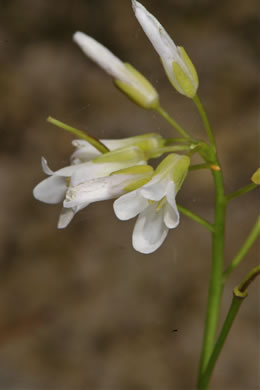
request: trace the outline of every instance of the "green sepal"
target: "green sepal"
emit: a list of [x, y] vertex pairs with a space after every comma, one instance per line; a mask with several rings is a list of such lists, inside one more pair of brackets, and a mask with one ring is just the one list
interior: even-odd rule
[[[124, 187], [124, 191], [127, 192], [134, 191], [148, 182], [149, 182], [153, 174], [153, 169], [151, 166], [147, 165], [138, 165], [140, 166], [135, 166], [123, 169], [117, 171], [112, 173], [111, 176], [120, 174], [133, 176], [133, 182], [131, 179], [131, 183]], [[138, 177], [135, 181], [134, 179], [135, 174]]]
[[176, 193], [178, 192], [182, 185], [187, 175], [190, 163], [190, 159], [188, 156], [175, 154], [176, 153], [172, 153], [167, 156], [158, 166], [155, 171], [154, 175], [158, 175], [156, 174], [168, 176], [169, 173], [172, 174], [172, 179], [176, 186]]
[[141, 161], [147, 160], [144, 153], [141, 149], [136, 146], [126, 146], [128, 147], [121, 148], [117, 150], [103, 154], [97, 157], [92, 160], [93, 163], [115, 163], [119, 162], [132, 161], [133, 165], [137, 164]]
[[190, 58], [184, 48], [180, 46], [177, 46], [178, 50], [181, 57], [185, 63], [187, 67], [190, 72], [194, 83], [197, 90], [198, 84], [199, 86], [199, 82], [198, 75], [196, 69], [193, 64]]
[[174, 75], [178, 83], [181, 88], [182, 93], [186, 95], [187, 97], [192, 98], [195, 96], [197, 88], [194, 85], [191, 79], [183, 69], [177, 62], [173, 62], [172, 65]]

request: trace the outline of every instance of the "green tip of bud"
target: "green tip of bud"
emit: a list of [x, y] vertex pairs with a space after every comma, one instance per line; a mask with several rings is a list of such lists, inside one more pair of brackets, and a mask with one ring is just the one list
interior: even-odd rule
[[254, 173], [251, 178], [251, 181], [255, 184], [259, 185], [260, 183], [260, 168], [258, 168]]
[[127, 63], [123, 64], [131, 74], [133, 82], [131, 83], [127, 83], [120, 80], [114, 80], [115, 85], [122, 91], [135, 103], [144, 108], [149, 109], [156, 109], [159, 105], [159, 97], [157, 92], [150, 82], [139, 72], [131, 65]]

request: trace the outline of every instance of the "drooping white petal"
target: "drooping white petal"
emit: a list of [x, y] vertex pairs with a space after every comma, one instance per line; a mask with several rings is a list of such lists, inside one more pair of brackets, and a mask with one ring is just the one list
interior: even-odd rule
[[66, 228], [73, 218], [76, 213], [84, 208], [88, 206], [89, 203], [85, 202], [87, 203], [83, 203], [79, 206], [71, 208], [63, 208], [60, 214], [58, 223], [57, 227], [60, 229]]
[[63, 201], [67, 189], [65, 177], [62, 177], [53, 175], [47, 178], [42, 181], [34, 188], [33, 193], [34, 197], [39, 200], [43, 202], [51, 204], [55, 204], [60, 202]]
[[164, 207], [164, 222], [166, 226], [170, 229], [176, 228], [179, 224], [180, 216], [179, 218], [179, 213], [177, 207], [173, 208], [171, 206], [168, 202]]
[[164, 221], [167, 227], [170, 228], [174, 228], [178, 226], [180, 218], [178, 209], [176, 203], [175, 197], [176, 197], [175, 185], [174, 182], [169, 182], [168, 184], [166, 197], [168, 202], [164, 207]]
[[161, 246], [167, 235], [168, 229], [164, 223], [162, 210], [156, 211], [157, 203], [151, 205], [141, 212], [137, 219], [133, 233], [132, 239], [133, 247], [138, 251], [145, 254], [152, 253]]
[[117, 199], [115, 201], [113, 205], [114, 211], [117, 217], [121, 220], [128, 220], [135, 217], [136, 216], [144, 209], [149, 205], [149, 203], [146, 199], [141, 196], [139, 190], [136, 190], [123, 195]]
[[169, 181], [167, 184], [166, 194], [166, 198], [168, 202], [171, 206], [173, 208], [177, 208], [175, 199], [176, 197], [176, 186], [174, 182], [173, 181]]
[[58, 229], [62, 229], [66, 228], [73, 218], [75, 214], [75, 210], [72, 208], [65, 208], [63, 207], [61, 212], [59, 218], [57, 226]]
[[129, 82], [129, 73], [126, 68], [124, 64], [111, 52], [108, 49], [91, 37], [81, 32], [76, 32], [73, 36], [73, 40], [78, 44], [84, 53], [101, 67], [109, 74], [113, 77], [127, 83]]

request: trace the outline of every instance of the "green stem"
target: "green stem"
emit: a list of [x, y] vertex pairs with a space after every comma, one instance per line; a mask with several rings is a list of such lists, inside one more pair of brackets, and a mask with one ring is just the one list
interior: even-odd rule
[[224, 245], [225, 212], [226, 208], [226, 201], [224, 193], [224, 188], [222, 172], [217, 156], [215, 139], [206, 112], [197, 94], [193, 99], [198, 109], [209, 138], [211, 151], [211, 155], [210, 162], [218, 167], [220, 170], [212, 170], [215, 188], [215, 212], [214, 231], [212, 234], [212, 266], [210, 278], [208, 297], [207, 309], [200, 362], [198, 383], [205, 370], [214, 347], [219, 319], [220, 306], [222, 293], [222, 273], [223, 267]]
[[223, 264], [224, 242], [225, 209], [226, 204], [224, 195], [223, 180], [221, 171], [212, 171], [214, 179], [216, 191], [216, 203], [215, 222], [214, 224], [215, 230], [212, 234], [212, 266], [208, 298], [207, 311], [201, 356], [200, 362], [199, 377], [202, 376], [208, 363], [211, 354], [214, 346], [216, 335], [219, 316], [221, 298], [222, 294], [222, 274]]
[[86, 141], [89, 143], [99, 151], [102, 153], [106, 153], [110, 150], [101, 142], [96, 138], [87, 134], [87, 133], [72, 127], [52, 117], [48, 117], [47, 120], [50, 123], [64, 130], [69, 132]]
[[210, 142], [212, 146], [216, 147], [215, 141], [212, 129], [209, 122], [207, 115], [203, 106], [198, 95], [195, 95], [194, 99], [193, 97], [193, 100], [200, 114], [202, 120]]
[[260, 234], [260, 218], [259, 216], [256, 222], [248, 236], [246, 240], [237, 254], [234, 258], [231, 263], [226, 269], [223, 276], [223, 282], [224, 284], [226, 280], [233, 271], [240, 263], [243, 259], [249, 250]]
[[186, 139], [191, 140], [192, 140], [192, 138], [168, 113], [160, 106], [159, 106], [154, 109], [156, 111], [167, 121], [178, 131], [180, 135]]
[[207, 366], [204, 375], [200, 379], [198, 386], [198, 390], [205, 390], [208, 388], [209, 382], [216, 364], [217, 360], [225, 342], [234, 321], [241, 305], [243, 301], [247, 296], [247, 291], [248, 287], [253, 281], [260, 273], [260, 266], [257, 266], [250, 272], [242, 283], [237, 287], [233, 291], [233, 297], [232, 302], [227, 315], [220, 333], [211, 356]]
[[214, 228], [213, 225], [204, 219], [200, 217], [194, 213], [187, 209], [183, 207], [178, 204], [177, 203], [178, 210], [183, 214], [193, 220], [197, 222], [207, 228], [209, 231], [214, 232]]
[[232, 193], [228, 195], [226, 195], [226, 198], [227, 202], [231, 200], [252, 190], [259, 186], [258, 185], [253, 183], [251, 183], [248, 185], [243, 187]]

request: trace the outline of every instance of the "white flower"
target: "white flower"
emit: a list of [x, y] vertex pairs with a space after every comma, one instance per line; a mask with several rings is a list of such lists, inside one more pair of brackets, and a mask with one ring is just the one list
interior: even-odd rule
[[[64, 199], [69, 185], [74, 186], [86, 181], [106, 176], [115, 171], [135, 165], [141, 164], [146, 164], [146, 162], [143, 151], [136, 146], [131, 146], [119, 149], [99, 156], [90, 161], [72, 165], [62, 168], [54, 172], [48, 167], [46, 160], [42, 157], [42, 166], [43, 170], [49, 177], [40, 182], [33, 190], [33, 194], [35, 198], [45, 203], [54, 204], [62, 202]], [[70, 210], [66, 209], [62, 210], [58, 223], [58, 228], [65, 228], [70, 222], [75, 214], [80, 210], [88, 205], [86, 201], [79, 206], [72, 207]], [[85, 156], [87, 159], [87, 151], [85, 151]]]
[[[147, 154], [147, 159], [151, 155], [153, 155], [155, 150], [160, 148], [164, 146], [164, 140], [159, 134], [155, 133], [149, 133], [147, 134], [119, 139], [103, 139], [99, 140], [111, 151], [114, 151], [131, 145], [135, 145], [142, 150]], [[72, 144], [77, 148], [71, 157], [71, 164], [78, 164], [82, 162], [88, 161], [93, 159], [101, 154], [97, 149], [88, 142], [82, 139], [72, 140]]]
[[138, 251], [145, 254], [151, 253], [158, 249], [164, 241], [168, 233], [168, 230], [177, 227], [179, 223], [179, 213], [176, 204], [175, 198], [187, 174], [190, 159], [186, 156], [182, 156], [175, 154], [170, 154], [160, 163], [155, 172], [152, 179], [146, 184], [141, 187], [118, 198], [114, 203], [114, 210], [117, 217], [122, 220], [127, 220], [133, 218], [139, 214], [134, 229], [132, 239], [133, 247]]
[[153, 168], [148, 165], [140, 165], [138, 166], [134, 166], [117, 171], [108, 176], [92, 179], [78, 185], [70, 187], [66, 193], [66, 197], [64, 201], [64, 207], [81, 207], [82, 204], [106, 200], [115, 198], [129, 191], [139, 187], [149, 181], [153, 172]]
[[95, 62], [114, 78], [117, 86], [133, 100], [138, 104], [146, 108], [153, 108], [158, 105], [158, 95], [156, 91], [149, 81], [130, 65], [129, 64], [125, 64], [104, 46], [91, 37], [81, 32], [76, 32], [73, 36], [73, 40], [78, 44], [85, 54]]
[[152, 14], [147, 11], [145, 7], [135, 0], [132, 0], [132, 4], [135, 15], [147, 36], [151, 42], [160, 57], [166, 73], [170, 81], [177, 90], [179, 92], [191, 98], [195, 96], [198, 86], [198, 78], [196, 70], [190, 59], [185, 51], [183, 47], [176, 46], [166, 31], [156, 18]]

